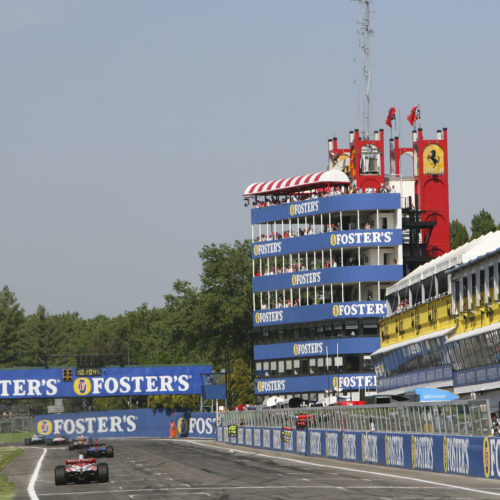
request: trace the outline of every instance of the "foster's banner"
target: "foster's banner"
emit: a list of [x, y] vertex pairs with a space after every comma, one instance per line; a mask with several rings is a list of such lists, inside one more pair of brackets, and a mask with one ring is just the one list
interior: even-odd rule
[[386, 301], [366, 301], [364, 302], [356, 302], [330, 303], [306, 306], [300, 306], [269, 310], [253, 311], [253, 327], [295, 323], [350, 318], [371, 317], [375, 318], [386, 316]]
[[327, 249], [355, 247], [374, 247], [381, 246], [386, 247], [400, 245], [402, 244], [402, 229], [382, 229], [380, 230], [362, 230], [340, 231], [309, 235], [297, 237], [279, 239], [271, 241], [252, 243], [252, 259], [262, 258]]
[[377, 464], [392, 467], [477, 477], [500, 479], [500, 438], [492, 437], [462, 436], [452, 435], [343, 431], [314, 429], [300, 430], [292, 429], [284, 441], [281, 429], [240, 427], [236, 429], [238, 437], [237, 442], [227, 431], [227, 427], [218, 427], [217, 440], [240, 445], [291, 452], [296, 454], [337, 459], [352, 462]]
[[324, 375], [308, 376], [288, 377], [268, 379], [257, 379], [255, 382], [255, 394], [275, 394], [324, 391], [326, 389], [332, 389], [338, 392], [346, 390], [353, 390], [362, 389], [375, 390], [377, 381], [376, 375], [368, 373], [354, 373], [356, 374], [336, 375]]
[[401, 205], [399, 193], [358, 193], [354, 194], [346, 194], [339, 196], [332, 196], [289, 203], [266, 207], [252, 209], [251, 216], [251, 220], [252, 224], [291, 219], [323, 213], [344, 211], [351, 210], [384, 210], [399, 209]]
[[201, 374], [212, 374], [212, 366], [156, 366], [140, 367], [116, 367], [102, 368], [101, 376], [85, 377], [76, 377], [74, 369], [71, 369], [72, 381], [63, 381], [63, 368], [41, 369], [9, 370], [0, 370], [0, 398], [12, 399], [23, 398], [97, 397], [106, 396], [141, 395], [201, 394], [202, 379]]
[[57, 433], [71, 438], [82, 435], [95, 438], [132, 437], [169, 437], [171, 424], [174, 423], [178, 437], [215, 438], [216, 422], [216, 416], [214, 412], [193, 413], [185, 411], [173, 412], [162, 409], [158, 410], [148, 409], [133, 410], [75, 413], [52, 415], [40, 415], [35, 417], [36, 433], [45, 436], [52, 436]]
[[331, 283], [354, 282], [399, 281], [403, 276], [403, 266], [395, 265], [364, 265], [362, 266], [335, 267], [310, 271], [305, 271], [290, 273], [282, 273], [257, 277], [252, 278], [252, 287], [254, 292], [260, 292], [272, 290], [327, 285]]

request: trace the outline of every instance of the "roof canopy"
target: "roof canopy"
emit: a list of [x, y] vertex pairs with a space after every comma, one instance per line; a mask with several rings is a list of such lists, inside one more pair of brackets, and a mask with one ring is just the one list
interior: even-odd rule
[[386, 295], [390, 295], [401, 290], [403, 290], [414, 284], [424, 280], [441, 272], [450, 270], [476, 260], [485, 255], [497, 251], [500, 247], [500, 231], [488, 233], [430, 261], [420, 266], [398, 282], [386, 289]]
[[334, 169], [326, 171], [281, 179], [250, 184], [243, 193], [245, 197], [270, 194], [287, 193], [325, 187], [339, 184], [350, 184], [350, 181], [346, 174], [337, 169]]

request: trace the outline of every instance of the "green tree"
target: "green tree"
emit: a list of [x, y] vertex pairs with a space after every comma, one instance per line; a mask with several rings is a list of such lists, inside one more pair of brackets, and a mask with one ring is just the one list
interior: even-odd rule
[[249, 241], [235, 241], [233, 246], [226, 244], [204, 246], [199, 254], [202, 259], [201, 296], [202, 316], [209, 321], [210, 329], [205, 337], [206, 346], [213, 364], [217, 367], [225, 366], [228, 359], [233, 360], [240, 357], [250, 362], [252, 355], [252, 338], [249, 333], [252, 327], [252, 318], [250, 312], [252, 308], [252, 296], [251, 247]]
[[255, 401], [254, 390], [254, 386], [251, 369], [249, 367], [248, 362], [241, 358], [237, 358], [233, 364], [230, 377], [228, 396], [228, 406], [233, 407], [244, 403], [253, 404]]
[[469, 241], [469, 236], [466, 227], [462, 224], [456, 219], [450, 223], [450, 246], [451, 250], [455, 249]]
[[200, 405], [200, 395], [157, 395], [155, 396], [149, 396], [147, 404], [149, 408], [157, 409], [164, 408], [171, 411], [180, 410], [199, 411]]
[[21, 325], [25, 320], [24, 310], [20, 306], [14, 293], [9, 290], [8, 286], [4, 286], [0, 293], [0, 364], [4, 366], [16, 366], [18, 362], [20, 350], [20, 346], [17, 336], [17, 331]]
[[118, 397], [101, 397], [93, 399], [93, 410], [97, 411], [120, 410], [129, 409], [129, 398], [125, 396], [120, 396]]
[[474, 215], [471, 222], [471, 239], [475, 239], [482, 235], [484, 235], [491, 231], [496, 231], [496, 225], [493, 218], [491, 214], [483, 209], [479, 213]]

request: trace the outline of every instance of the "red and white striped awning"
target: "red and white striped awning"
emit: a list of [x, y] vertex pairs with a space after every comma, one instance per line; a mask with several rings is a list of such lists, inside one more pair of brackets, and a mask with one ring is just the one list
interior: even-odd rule
[[285, 193], [295, 191], [303, 191], [309, 189], [324, 187], [333, 185], [350, 184], [350, 180], [346, 174], [340, 170], [336, 169], [326, 171], [281, 179], [277, 180], [262, 182], [252, 184], [247, 187], [244, 193], [245, 197], [269, 194], [275, 194], [280, 192]]

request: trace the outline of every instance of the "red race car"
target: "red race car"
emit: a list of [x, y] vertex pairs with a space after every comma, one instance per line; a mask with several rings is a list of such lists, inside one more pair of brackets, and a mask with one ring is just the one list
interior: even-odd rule
[[97, 464], [95, 458], [86, 459], [82, 458], [71, 460], [66, 460], [65, 465], [60, 465], [55, 467], [55, 485], [63, 485], [70, 482], [77, 483], [87, 483], [92, 481], [101, 483], [109, 481], [108, 465], [105, 463], [101, 463]]

